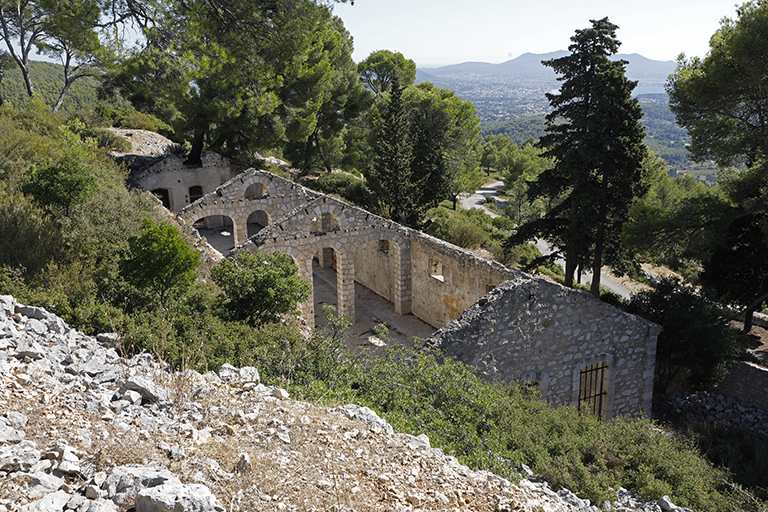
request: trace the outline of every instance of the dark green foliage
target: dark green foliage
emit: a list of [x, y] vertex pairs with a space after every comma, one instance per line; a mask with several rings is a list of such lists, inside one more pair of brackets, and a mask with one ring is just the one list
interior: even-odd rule
[[662, 278], [652, 284], [652, 290], [641, 292], [632, 296], [625, 309], [662, 326], [663, 330], [658, 339], [656, 358], [655, 390], [665, 393], [673, 383], [683, 389], [704, 389], [723, 377], [731, 364], [743, 356], [746, 339], [741, 337], [738, 331], [729, 326], [725, 318], [730, 315], [717, 304], [698, 294], [693, 288], [683, 285], [675, 278]]
[[[56, 102], [64, 83], [63, 67], [59, 64], [37, 61], [30, 61], [30, 73], [35, 89], [35, 95], [48, 106], [53, 106]], [[86, 77], [73, 83], [64, 99], [62, 109], [70, 112], [85, 109], [94, 108], [100, 101], [98, 96], [99, 80], [94, 77]], [[25, 107], [30, 103], [20, 71], [15, 65], [5, 67], [5, 75], [0, 85], [0, 93], [6, 105], [18, 108]], [[124, 108], [129, 105], [127, 101], [120, 97], [112, 97], [107, 102]]]
[[768, 119], [765, 115], [766, 92], [764, 86], [768, 71], [765, 61], [768, 50], [768, 4], [762, 1], [746, 2], [737, 9], [737, 19], [722, 18], [720, 29], [710, 38], [710, 51], [705, 58], [680, 56], [676, 72], [670, 76], [667, 86], [671, 108], [681, 126], [687, 129], [691, 137], [690, 155], [695, 161], [715, 160], [721, 168], [733, 165], [764, 165], [768, 154]]
[[394, 53], [388, 50], [380, 50], [374, 52], [359, 63], [357, 67], [362, 83], [378, 97], [385, 93], [397, 80], [402, 87], [409, 87], [414, 83], [416, 72], [416, 65], [414, 61], [407, 59], [399, 52]]
[[608, 57], [616, 52], [620, 44], [615, 35], [617, 27], [606, 19], [593, 20], [590, 28], [576, 31], [569, 55], [543, 63], [561, 75], [562, 86], [559, 94], [546, 94], [554, 111], [547, 116], [547, 133], [539, 142], [546, 151], [543, 155], [554, 159], [554, 167], [543, 171], [529, 189], [530, 198], [546, 197], [551, 205], [543, 218], [529, 221], [518, 232], [518, 242], [538, 236], [549, 240], [565, 257], [565, 285], [572, 286], [576, 267], [584, 267], [593, 269], [592, 294], [599, 297], [599, 271], [605, 263], [613, 265], [626, 259], [627, 254], [620, 242], [620, 234], [632, 201], [646, 191], [642, 165], [648, 149], [641, 143], [644, 135], [641, 123], [642, 110], [631, 94], [636, 84], [624, 76], [625, 61], [611, 61]]
[[762, 305], [759, 298], [768, 292], [768, 245], [765, 234], [766, 224], [766, 212], [756, 214], [746, 215], [738, 218], [731, 223], [722, 241], [705, 264], [704, 271], [701, 275], [702, 282], [713, 289], [718, 297], [727, 302], [748, 308], [744, 330], [749, 333], [752, 322], [752, 313]]
[[240, 321], [246, 321], [252, 326], [279, 321], [279, 315], [298, 313], [297, 304], [306, 300], [312, 291], [310, 285], [298, 275], [298, 269], [289, 256], [281, 253], [258, 252], [254, 254], [244, 250], [238, 252], [233, 258], [224, 260], [211, 270], [211, 277], [226, 295], [227, 299], [223, 306], [231, 318]]
[[128, 241], [128, 252], [121, 264], [121, 273], [125, 279], [137, 288], [150, 290], [159, 296], [161, 307], [165, 308], [170, 290], [183, 289], [191, 284], [196, 278], [196, 270], [199, 264], [200, 254], [186, 243], [176, 227], [164, 222], [158, 224], [150, 219], [144, 219], [140, 234], [132, 237]]
[[403, 91], [398, 78], [395, 78], [388, 97], [382, 104], [379, 124], [376, 129], [373, 165], [367, 177], [369, 186], [376, 197], [389, 211], [390, 218], [402, 224], [406, 224], [413, 210], [416, 191], [412, 178], [411, 155], [411, 140], [402, 95]]
[[326, 194], [334, 194], [339, 196], [345, 200], [370, 211], [375, 207], [375, 199], [367, 186], [365, 181], [349, 174], [343, 173], [331, 173], [325, 175], [318, 180], [309, 184], [314, 188]]
[[60, 160], [46, 164], [34, 169], [22, 190], [33, 197], [37, 204], [55, 215], [59, 209], [64, 217], [68, 217], [73, 206], [83, 204], [95, 193], [96, 177], [83, 159], [72, 153], [66, 155]]

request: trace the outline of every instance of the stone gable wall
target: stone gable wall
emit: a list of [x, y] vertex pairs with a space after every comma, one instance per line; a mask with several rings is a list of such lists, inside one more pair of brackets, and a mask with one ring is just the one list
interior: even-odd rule
[[232, 170], [228, 159], [222, 155], [211, 151], [205, 151], [202, 156], [203, 167], [190, 167], [183, 164], [184, 158], [178, 155], [170, 155], [149, 165], [131, 176], [132, 181], [145, 190], [165, 189], [169, 191], [170, 210], [177, 213], [189, 204], [189, 188], [195, 186], [201, 186], [204, 194], [208, 194], [221, 185], [232, 178]]
[[625, 415], [649, 415], [651, 411], [656, 338], [660, 328], [644, 319], [625, 313], [590, 296], [519, 272], [516, 277], [504, 282], [464, 312], [461, 317], [442, 328], [426, 341], [428, 346], [441, 349], [447, 356], [475, 366], [484, 377], [490, 380], [498, 378], [511, 381], [535, 381], [539, 383], [543, 399], [555, 404], [578, 404], [579, 371], [590, 364], [604, 361], [609, 364], [606, 416]]

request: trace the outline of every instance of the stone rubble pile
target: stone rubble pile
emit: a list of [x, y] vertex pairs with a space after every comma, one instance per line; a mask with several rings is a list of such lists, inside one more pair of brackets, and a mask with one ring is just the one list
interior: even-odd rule
[[668, 393], [663, 408], [663, 412], [676, 418], [699, 424], [714, 424], [751, 431], [763, 436], [768, 436], [766, 428], [766, 420], [768, 420], [768, 413], [749, 402], [739, 401], [731, 397], [727, 397], [721, 394], [709, 391], [703, 391], [692, 393]]
[[[475, 472], [430, 445], [428, 437], [394, 433], [390, 425], [369, 408], [352, 405], [330, 409], [290, 400], [286, 390], [261, 384], [257, 368], [223, 365], [217, 373], [173, 372], [147, 354], [122, 359], [115, 349], [116, 335], [84, 336], [44, 309], [19, 305], [12, 296], [0, 296], [0, 512], [181, 512], [337, 510], [393, 510], [598, 511], [596, 507], [565, 490], [555, 492], [530, 473], [517, 485], [486, 471]], [[668, 499], [639, 504], [622, 488], [612, 510], [679, 511]]]

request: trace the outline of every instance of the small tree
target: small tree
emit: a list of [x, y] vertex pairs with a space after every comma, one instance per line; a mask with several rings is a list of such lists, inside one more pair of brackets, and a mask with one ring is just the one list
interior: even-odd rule
[[144, 219], [140, 235], [129, 238], [128, 256], [122, 261], [121, 272], [128, 282], [139, 288], [152, 290], [159, 295], [162, 309], [165, 309], [169, 291], [175, 288], [184, 289], [195, 281], [200, 254], [186, 244], [176, 227], [164, 222], [158, 224], [149, 219]]
[[721, 307], [698, 294], [693, 288], [683, 285], [675, 278], [662, 278], [653, 285], [653, 289], [633, 295], [625, 309], [663, 326], [663, 330], [658, 339], [655, 372], [655, 390], [665, 393], [673, 381], [683, 382], [689, 388], [705, 388], [724, 376], [730, 365], [741, 356], [744, 350], [739, 342], [743, 339], [738, 331], [730, 327], [726, 320], [726, 312]]
[[218, 286], [222, 288], [227, 298], [223, 306], [233, 319], [246, 321], [253, 326], [268, 322], [278, 321], [280, 314], [298, 314], [297, 304], [308, 299], [312, 287], [298, 275], [298, 270], [289, 256], [278, 252], [273, 253], [240, 251], [232, 258], [224, 260], [211, 270], [211, 277]]
[[[60, 126], [57, 139], [64, 148], [64, 155], [56, 161], [51, 161], [35, 167], [22, 187], [23, 192], [32, 196], [37, 204], [55, 216], [60, 212], [65, 218], [70, 215], [72, 207], [85, 203], [95, 194], [97, 185], [97, 171], [90, 162], [94, 145], [92, 140], [82, 140], [79, 135], [73, 132], [70, 126]], [[73, 127], [76, 129], [83, 124], [74, 123]]]

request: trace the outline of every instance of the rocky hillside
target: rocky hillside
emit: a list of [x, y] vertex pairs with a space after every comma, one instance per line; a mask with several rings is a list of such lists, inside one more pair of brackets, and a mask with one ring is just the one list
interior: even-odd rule
[[[291, 400], [285, 390], [261, 385], [257, 369], [222, 366], [217, 373], [174, 372], [145, 353], [126, 359], [116, 351], [116, 334], [87, 337], [42, 308], [22, 306], [8, 295], [0, 298], [0, 512], [119, 511], [123, 512], [359, 510], [597, 511], [594, 507], [565, 490], [556, 493], [530, 474], [516, 485], [489, 472], [474, 472], [430, 445], [427, 437], [398, 434], [369, 408], [350, 405], [330, 409]], [[679, 510], [666, 499], [638, 505], [627, 492], [620, 490], [615, 510]]]

